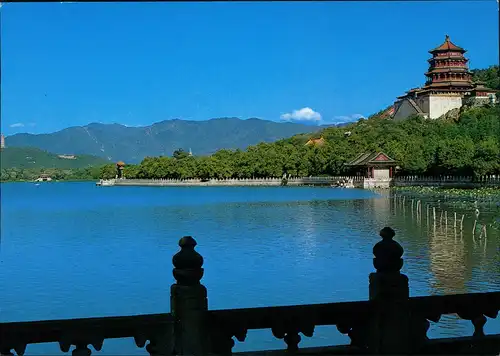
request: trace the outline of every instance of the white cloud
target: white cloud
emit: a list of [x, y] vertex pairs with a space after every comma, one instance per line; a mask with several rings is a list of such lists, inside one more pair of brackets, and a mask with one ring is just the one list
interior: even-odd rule
[[321, 120], [321, 114], [308, 107], [303, 108], [298, 110], [294, 110], [292, 113], [288, 113], [281, 115], [281, 119], [285, 120], [306, 121], [316, 121], [316, 122]]
[[339, 116], [335, 116], [331, 121], [335, 123], [341, 123], [358, 121], [359, 119], [366, 118], [364, 115], [360, 114], [353, 114], [351, 115]]
[[10, 127], [13, 128], [18, 128], [26, 126], [22, 123], [13, 123], [15, 124], [11, 124]]

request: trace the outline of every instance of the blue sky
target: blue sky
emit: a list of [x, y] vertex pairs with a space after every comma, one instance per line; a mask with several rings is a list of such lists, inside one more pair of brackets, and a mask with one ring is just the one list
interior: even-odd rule
[[2, 115], [1, 130], [5, 135], [20, 132], [50, 132], [91, 122], [114, 123], [137, 126], [174, 118], [201, 120], [217, 117], [259, 118], [278, 121], [291, 118], [328, 123], [369, 115], [391, 105], [396, 96], [413, 87], [423, 84], [430, 49], [442, 43], [447, 33], [454, 43], [467, 49], [472, 68], [481, 68], [498, 63], [498, 13], [496, 0], [487, 1], [423, 2], [356, 2], [168, 3], [56, 3], [4, 4], [1, 9], [2, 23]]

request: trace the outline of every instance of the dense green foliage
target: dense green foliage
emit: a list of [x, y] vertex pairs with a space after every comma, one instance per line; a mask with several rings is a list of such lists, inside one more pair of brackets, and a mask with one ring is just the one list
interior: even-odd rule
[[[18, 134], [6, 137], [7, 147], [36, 147], [50, 152], [59, 153], [86, 154], [97, 156], [115, 162], [119, 160], [134, 164], [149, 156], [164, 156], [171, 155], [176, 149], [181, 148], [187, 151], [191, 148], [194, 154], [200, 156], [209, 155], [221, 149], [245, 149], [260, 142], [272, 142], [302, 133], [308, 134], [317, 132], [324, 128], [296, 123], [280, 123], [256, 119], [241, 120], [236, 118], [219, 118], [205, 121], [173, 120], [167, 120], [143, 127], [128, 127], [118, 124], [102, 124], [94, 123], [81, 127], [71, 127], [51, 134]], [[499, 66], [493, 66], [487, 69], [478, 69], [472, 70], [475, 80], [485, 81], [487, 86], [500, 90]]]
[[56, 154], [50, 153], [37, 148], [27, 147], [6, 147], [0, 151], [0, 158], [1, 168], [9, 169], [10, 168], [35, 169], [48, 168], [71, 169], [85, 168], [90, 166], [103, 165], [110, 162], [102, 158], [86, 155], [78, 155], [73, 159], [61, 158]]
[[[201, 122], [174, 120], [164, 121], [148, 127], [132, 128], [119, 125], [90, 124], [85, 127], [70, 128], [53, 134], [43, 135], [20, 134], [8, 137], [7, 145], [25, 143], [29, 146], [50, 147], [58, 152], [90, 152], [104, 156], [116, 157], [129, 163], [147, 155], [160, 157], [147, 157], [138, 165], [126, 165], [124, 173], [127, 178], [223, 178], [280, 177], [285, 173], [298, 176], [347, 174], [344, 164], [360, 153], [372, 151], [383, 151], [398, 161], [401, 168], [400, 174], [418, 174], [435, 175], [446, 174], [471, 175], [500, 174], [500, 107], [496, 107], [464, 108], [457, 119], [426, 120], [416, 117], [400, 122], [388, 121], [385, 109], [367, 119], [341, 127], [329, 127], [318, 132], [318, 128], [297, 124], [281, 124], [257, 119], [241, 120], [232, 118], [218, 119]], [[58, 167], [52, 172], [60, 179], [82, 179], [113, 178], [117, 174], [114, 163], [91, 169], [70, 169], [75, 167], [54, 165], [54, 159], [73, 165], [73, 160], [62, 160], [45, 152], [46, 158], [37, 158], [38, 162], [47, 162], [34, 169], [26, 159], [30, 154], [13, 154], [10, 159], [2, 152], [2, 180], [34, 179], [43, 171], [39, 168]], [[499, 69], [497, 65], [487, 69], [473, 70], [475, 80], [485, 81], [488, 87], [500, 90]], [[325, 138], [325, 145], [305, 146], [308, 138]], [[99, 164], [94, 158], [75, 166], [80, 167]], [[190, 156], [181, 146], [186, 143], [198, 156]], [[223, 149], [216, 151], [216, 147], [241, 147], [237, 149]], [[294, 136], [271, 143], [267, 142], [294, 134]], [[243, 150], [248, 144], [260, 142]], [[202, 156], [206, 152], [215, 154]]]
[[[272, 143], [261, 143], [244, 150], [221, 150], [210, 156], [190, 157], [184, 154], [176, 154], [176, 157], [147, 157], [138, 165], [130, 165], [125, 168], [125, 176], [129, 178], [183, 178], [280, 177], [285, 173], [297, 176], [337, 175], [345, 173], [344, 165], [360, 153], [371, 151], [383, 151], [398, 161], [402, 169], [401, 174], [419, 174], [438, 175], [442, 174], [475, 175], [496, 174], [500, 173], [500, 106], [464, 109], [457, 120], [427, 120], [417, 117], [397, 122], [381, 118], [377, 115], [342, 128], [338, 127], [327, 128], [313, 137], [323, 137], [326, 142], [322, 145], [305, 146], [308, 136], [302, 135], [285, 139]], [[102, 168], [102, 178], [113, 178], [116, 170], [112, 164]]]
[[83, 180], [98, 180], [101, 174], [101, 167], [97, 166], [98, 167], [93, 167], [74, 169], [70, 169], [50, 168], [46, 169], [40, 168], [2, 168], [0, 172], [0, 181], [4, 182], [17, 181], [33, 181], [38, 178], [42, 174], [47, 174], [54, 180], [74, 181]]
[[476, 69], [472, 70], [474, 80], [479, 81], [484, 81], [486, 84], [486, 86], [492, 89], [500, 90], [500, 70], [498, 65], [492, 66], [487, 69]]
[[101, 157], [115, 162], [121, 160], [127, 163], [138, 163], [145, 157], [150, 156], [171, 155], [173, 151], [180, 147], [187, 151], [191, 148], [194, 154], [201, 155], [211, 154], [222, 148], [242, 149], [260, 142], [271, 142], [301, 133], [308, 133], [320, 131], [321, 127], [307, 125], [296, 123], [284, 123], [255, 119], [242, 120], [235, 118], [222, 118], [203, 121], [175, 120], [167, 120], [143, 127], [128, 127], [117, 124], [90, 124], [83, 127], [71, 127], [51, 134], [18, 134], [6, 137], [6, 147], [35, 147], [57, 153], [87, 154]]
[[24, 147], [8, 147], [0, 150], [0, 161], [1, 165], [0, 176], [0, 181], [31, 181], [37, 178], [43, 173], [50, 174], [53, 179], [58, 180], [77, 180], [98, 179], [100, 172], [100, 167], [108, 161], [98, 157], [85, 155], [78, 156], [74, 159], [69, 159], [61, 158], [56, 155], [36, 148]]

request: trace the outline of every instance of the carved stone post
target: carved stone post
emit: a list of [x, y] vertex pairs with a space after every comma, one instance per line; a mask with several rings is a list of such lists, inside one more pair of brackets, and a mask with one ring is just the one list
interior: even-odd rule
[[203, 266], [203, 257], [197, 252], [194, 249], [197, 244], [195, 240], [190, 236], [185, 236], [178, 241], [181, 249], [173, 258], [173, 273], [176, 283], [171, 286], [171, 313], [174, 318], [174, 354], [179, 355], [189, 355], [200, 356], [208, 354], [209, 342], [206, 320], [208, 308], [207, 294], [207, 290], [200, 282], [204, 272]]
[[392, 239], [396, 235], [393, 229], [386, 227], [379, 232], [382, 239], [373, 248], [374, 257], [373, 262], [376, 272], [369, 275], [369, 299], [374, 302], [375, 309], [373, 322], [370, 329], [369, 347], [374, 354], [404, 354], [409, 351], [409, 318], [410, 314], [409, 307], [409, 289], [407, 276], [400, 273], [403, 263], [402, 255], [404, 251], [400, 244]]

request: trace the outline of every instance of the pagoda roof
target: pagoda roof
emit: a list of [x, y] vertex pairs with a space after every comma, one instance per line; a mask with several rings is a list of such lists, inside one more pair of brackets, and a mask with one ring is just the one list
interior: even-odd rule
[[430, 62], [438, 60], [454, 59], [458, 59], [465, 60], [467, 63], [468, 59], [462, 54], [458, 55], [448, 54], [446, 55], [438, 56], [434, 56], [428, 59], [427, 61]]
[[467, 51], [462, 48], [458, 46], [451, 42], [450, 37], [446, 34], [444, 43], [428, 52], [432, 54], [436, 52], [440, 52], [455, 51], [462, 53], [464, 53]]
[[[447, 81], [445, 82], [435, 82], [424, 86], [420, 88], [415, 88], [408, 91], [403, 95], [397, 97], [397, 102], [404, 100], [408, 100], [409, 104], [413, 106], [417, 112], [421, 111], [420, 107], [416, 104], [414, 100], [412, 99], [415, 94], [420, 95], [426, 94], [434, 92], [460, 92], [471, 91], [475, 86], [469, 81]], [[494, 92], [494, 90], [485, 87], [481, 87], [477, 90], [484, 91], [490, 91]]]
[[353, 160], [345, 165], [350, 166], [360, 166], [383, 165], [394, 165], [398, 163], [383, 152], [370, 152], [368, 153], [363, 153], [359, 155]]
[[461, 73], [459, 72], [471, 73], [467, 67], [453, 67], [449, 66], [451, 67], [446, 67], [434, 68], [430, 69], [426, 74], [431, 73], [438, 73], [457, 72]]
[[414, 95], [414, 94], [418, 94], [424, 90], [424, 89], [419, 87], [417, 88], [413, 88], [405, 92], [406, 93], [396, 98], [402, 100]]
[[456, 89], [454, 88], [452, 89], [448, 87], [446, 88], [433, 88], [431, 87], [422, 92], [421, 95], [443, 94], [454, 93], [467, 93], [471, 91], [471, 89], [469, 88], [462, 88]]
[[474, 83], [473, 84], [474, 87], [470, 90], [472, 91], [476, 91], [487, 92], [496, 93], [500, 91], [495, 89], [490, 88], [485, 85], [486, 83], [482, 81], [478, 81]]
[[471, 82], [469, 81], [447, 81], [443, 82], [434, 82], [430, 84], [425, 86], [424, 88], [439, 87], [451, 87], [449, 86], [458, 87], [466, 87], [470, 88], [473, 86]]
[[407, 91], [406, 94], [412, 94], [420, 92], [423, 89], [420, 87], [416, 87], [418, 88], [413, 88]]

